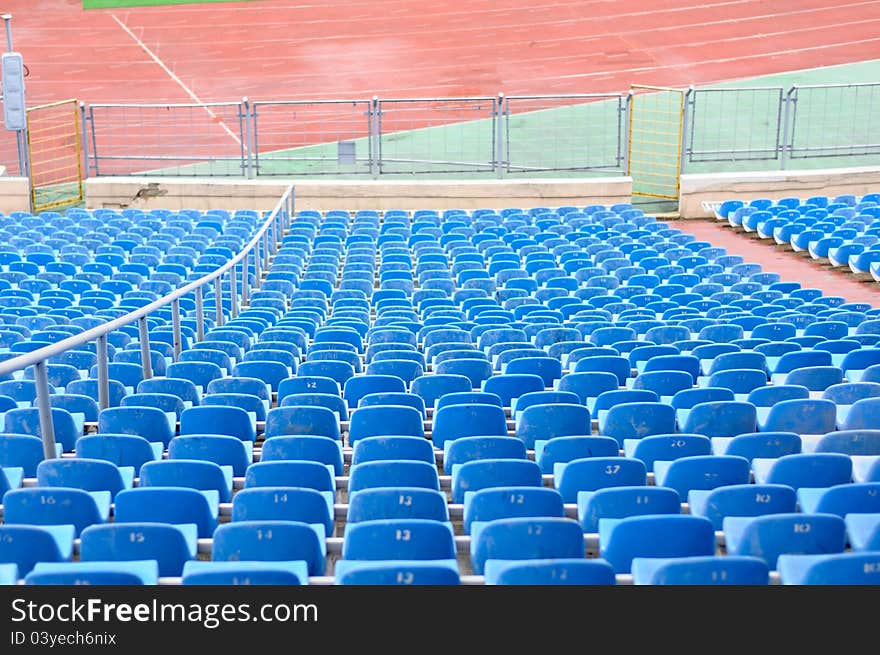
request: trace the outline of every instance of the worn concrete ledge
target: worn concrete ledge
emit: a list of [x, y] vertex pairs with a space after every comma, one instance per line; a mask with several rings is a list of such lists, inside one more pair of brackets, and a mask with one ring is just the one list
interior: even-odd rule
[[682, 218], [701, 218], [714, 217], [712, 207], [727, 199], [766, 197], [776, 200], [787, 196], [804, 197], [815, 195], [827, 195], [854, 194], [858, 196], [880, 189], [880, 167], [854, 167], [850, 168], [822, 169], [803, 171], [780, 171], [701, 174], [685, 174], [681, 176], [679, 212]]
[[30, 211], [30, 187], [28, 178], [24, 177], [19, 177], [7, 176], [0, 174], [0, 212], [7, 214], [14, 211]]
[[594, 203], [610, 204], [631, 201], [632, 182], [630, 177], [612, 177], [572, 179], [492, 180], [407, 180], [403, 181], [369, 180], [340, 181], [336, 180], [263, 180], [135, 177], [90, 178], [85, 184], [86, 206], [90, 208], [109, 207], [223, 209], [251, 208], [258, 209], [271, 209], [289, 182], [295, 184], [296, 209], [378, 209], [458, 208], [583, 205]]

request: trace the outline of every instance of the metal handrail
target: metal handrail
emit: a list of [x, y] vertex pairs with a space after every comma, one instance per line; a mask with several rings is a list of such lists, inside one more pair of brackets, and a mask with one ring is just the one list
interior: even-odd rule
[[[229, 287], [232, 299], [231, 316], [237, 316], [238, 291], [236, 284], [235, 267], [243, 262], [240, 294], [242, 302], [247, 302], [250, 286], [246, 260], [253, 251], [256, 274], [255, 289], [259, 289], [261, 280], [260, 269], [268, 269], [270, 247], [268, 230], [271, 226], [271, 251], [277, 250], [281, 235], [290, 225], [294, 204], [294, 185], [289, 185], [251, 241], [234, 257], [217, 269], [132, 312], [75, 335], [0, 363], [0, 375], [7, 375], [33, 365], [44, 455], [48, 459], [55, 457], [54, 427], [52, 422], [47, 363], [48, 359], [91, 341], [96, 341], [99, 408], [104, 409], [109, 406], [109, 388], [107, 334], [124, 326], [138, 322], [142, 365], [145, 379], [152, 377], [147, 318], [155, 310], [171, 304], [174, 359], [179, 356], [181, 343], [180, 298], [195, 290], [197, 340], [204, 338], [203, 287], [211, 282], [215, 283], [216, 325], [223, 325], [222, 275], [230, 271]], [[263, 241], [263, 261], [261, 267], [258, 246]]]

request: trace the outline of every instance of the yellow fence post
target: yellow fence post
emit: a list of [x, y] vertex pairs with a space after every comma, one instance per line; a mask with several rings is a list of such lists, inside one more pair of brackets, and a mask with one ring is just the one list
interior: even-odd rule
[[633, 179], [633, 195], [678, 201], [680, 186], [682, 135], [685, 104], [685, 94], [684, 90], [663, 87], [632, 85], [632, 102], [629, 119], [628, 175]]
[[79, 122], [78, 101], [72, 99], [29, 108], [26, 113], [27, 135], [32, 206], [34, 212], [81, 203], [83, 199], [82, 143]]

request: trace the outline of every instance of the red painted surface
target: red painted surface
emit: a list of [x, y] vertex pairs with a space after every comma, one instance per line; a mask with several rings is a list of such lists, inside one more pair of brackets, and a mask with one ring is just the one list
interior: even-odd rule
[[465, 3], [442, 0], [347, 0], [328, 2], [282, 0], [83, 11], [79, 0], [8, 0], [3, 9], [13, 14], [14, 46], [25, 55], [31, 74], [27, 86], [30, 103], [73, 97], [89, 102], [193, 101], [114, 19], [121, 21], [201, 100], [274, 99], [447, 96], [625, 91], [631, 83], [674, 85], [696, 84], [876, 58], [880, 48], [880, 2], [861, 0], [710, 0], [701, 4], [686, 0], [476, 0]]
[[714, 246], [726, 248], [728, 254], [743, 256], [746, 262], [760, 263], [764, 271], [771, 271], [779, 273], [783, 281], [799, 281], [803, 288], [819, 288], [827, 295], [843, 296], [849, 302], [866, 302], [875, 307], [880, 306], [880, 286], [874, 280], [858, 281], [848, 268], [836, 268], [823, 264], [806, 254], [800, 254], [769, 241], [761, 240], [746, 233], [725, 227], [723, 223], [714, 221], [689, 220], [675, 222], [674, 226], [695, 235], [700, 240], [710, 241]]

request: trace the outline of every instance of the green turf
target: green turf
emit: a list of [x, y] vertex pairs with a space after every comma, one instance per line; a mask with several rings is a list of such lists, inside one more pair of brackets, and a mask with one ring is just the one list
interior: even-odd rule
[[199, 4], [218, 2], [253, 2], [258, 0], [83, 0], [83, 9], [106, 9], [134, 7], [170, 5]]

